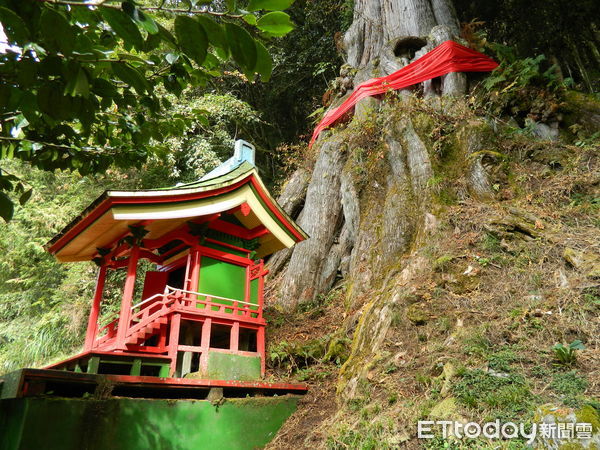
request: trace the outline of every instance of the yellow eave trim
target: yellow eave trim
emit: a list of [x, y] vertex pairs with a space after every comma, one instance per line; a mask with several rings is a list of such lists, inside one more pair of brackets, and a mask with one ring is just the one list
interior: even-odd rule
[[190, 201], [179, 204], [140, 205], [118, 205], [111, 208], [114, 220], [156, 220], [204, 216], [229, 210], [242, 204], [247, 203], [263, 224], [285, 247], [289, 248], [295, 244], [295, 240], [291, 238], [271, 216], [258, 199], [249, 185], [245, 185], [235, 191], [221, 195], [216, 198], [212, 197]]

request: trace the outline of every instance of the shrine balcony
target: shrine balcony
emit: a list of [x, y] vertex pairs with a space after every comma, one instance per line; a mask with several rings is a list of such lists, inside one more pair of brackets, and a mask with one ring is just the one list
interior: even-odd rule
[[[131, 307], [131, 316], [128, 329], [126, 333], [126, 343], [132, 345], [138, 345], [157, 332], [162, 325], [166, 325], [169, 321], [169, 316], [175, 313], [179, 313], [185, 318], [209, 318], [220, 319], [230, 322], [240, 322], [258, 326], [264, 326], [265, 322], [261, 305], [253, 303], [166, 286], [164, 293], [154, 295]], [[92, 348], [102, 350], [108, 350], [115, 347], [118, 327], [118, 317], [99, 329], [99, 335]], [[152, 347], [147, 347], [146, 351], [153, 352]]]

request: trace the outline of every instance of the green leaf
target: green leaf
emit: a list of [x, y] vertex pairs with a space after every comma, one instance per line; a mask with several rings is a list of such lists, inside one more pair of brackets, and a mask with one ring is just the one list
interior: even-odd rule
[[93, 82], [92, 91], [97, 95], [101, 97], [114, 97], [118, 95], [118, 93], [114, 85], [105, 79], [101, 78], [96, 78]]
[[66, 85], [64, 93], [73, 97], [77, 96], [81, 96], [88, 99], [90, 90], [88, 78], [83, 68], [80, 68], [77, 73], [75, 77], [71, 78]]
[[125, 63], [113, 62], [111, 65], [113, 71], [116, 76], [124, 82], [134, 88], [139, 95], [144, 94], [145, 91], [149, 89], [148, 83], [144, 76], [137, 70]]
[[147, 52], [151, 52], [157, 48], [158, 48], [161, 43], [162, 39], [160, 33], [156, 33], [158, 34], [148, 34], [148, 36], [146, 40], [145, 39], [144, 51]]
[[275, 12], [271, 12], [261, 17], [257, 23], [257, 27], [261, 30], [269, 33], [274, 36], [283, 36], [295, 28], [293, 23], [292, 23], [288, 14], [277, 11]]
[[247, 14], [243, 16], [243, 20], [250, 25], [255, 26], [257, 23], [257, 19], [255, 15], [251, 14]]
[[266, 10], [271, 11], [279, 11], [284, 10], [290, 7], [294, 2], [294, 0], [251, 0], [247, 8], [248, 11]]
[[76, 35], [70, 24], [64, 16], [52, 8], [44, 8], [40, 18], [40, 29], [45, 39], [43, 44], [46, 48], [58, 50], [68, 55], [73, 51], [76, 39]]
[[170, 31], [165, 28], [161, 25], [157, 23], [159, 31], [159, 35], [162, 39], [162, 40], [171, 44], [175, 47], [177, 43], [175, 38]]
[[19, 197], [19, 202], [21, 206], [23, 205], [31, 198], [33, 190], [31, 189], [30, 189], [26, 191]]
[[10, 43], [24, 44], [29, 36], [29, 31], [24, 21], [16, 14], [8, 8], [0, 7], [0, 21], [8, 38]]
[[256, 65], [253, 71], [261, 75], [262, 81], [266, 82], [269, 81], [272, 72], [273, 64], [272, 58], [265, 46], [259, 41], [255, 41], [257, 52], [257, 60]]
[[157, 34], [159, 31], [158, 27], [156, 23], [151, 17], [147, 15], [136, 7], [133, 2], [129, 1], [124, 1], [121, 6], [124, 12], [138, 25], [151, 34]]
[[179, 55], [174, 53], [167, 53], [165, 56], [165, 60], [170, 64], [174, 64], [179, 59]]
[[575, 340], [568, 346], [572, 349], [577, 350], [584, 350], [585, 348], [585, 347], [581, 340]]
[[208, 37], [209, 42], [214, 46], [227, 50], [228, 44], [226, 36], [222, 26], [209, 17], [205, 16], [198, 16], [197, 19], [200, 23], [204, 29]]
[[177, 41], [182, 50], [197, 63], [200, 65], [205, 61], [208, 45], [208, 37], [203, 27], [199, 21], [187, 16], [177, 16], [174, 25]]
[[10, 191], [13, 189], [13, 186], [10, 180], [9, 176], [4, 176], [0, 175], [0, 188], [1, 190]]
[[54, 119], [59, 120], [66, 120], [72, 117], [73, 113], [72, 106], [72, 102], [62, 94], [63, 89], [59, 89], [59, 85], [49, 83], [40, 87], [37, 94], [37, 100], [40, 110], [47, 114]]
[[257, 61], [257, 49], [255, 41], [252, 37], [246, 30], [239, 26], [228, 22], [225, 26], [226, 28], [226, 33], [233, 57], [242, 69], [245, 74], [250, 78], [253, 74]]
[[137, 26], [124, 11], [111, 8], [99, 8], [104, 19], [118, 36], [122, 38], [127, 44], [132, 45], [138, 49], [142, 50], [144, 43], [143, 38]]
[[8, 222], [12, 219], [14, 212], [14, 206], [12, 202], [8, 196], [4, 193], [0, 191], [0, 216], [6, 221], [4, 222]]
[[17, 66], [17, 78], [20, 86], [24, 88], [28, 88], [35, 82], [38, 66], [39, 65], [30, 58], [26, 58], [21, 60]]
[[226, 5], [227, 9], [227, 12], [232, 13], [236, 12], [237, 10], [237, 1], [235, 0], [225, 0]]

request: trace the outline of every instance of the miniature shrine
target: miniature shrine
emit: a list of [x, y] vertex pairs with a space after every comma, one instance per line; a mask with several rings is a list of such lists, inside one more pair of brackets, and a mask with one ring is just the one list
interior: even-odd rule
[[[254, 149], [250, 144], [238, 140], [234, 157], [196, 182], [163, 189], [106, 192], [54, 238], [46, 247], [60, 262], [95, 261], [99, 267], [96, 288], [92, 303], [83, 353], [48, 368], [88, 373], [170, 377], [191, 377], [211, 379], [258, 380], [265, 372], [265, 321], [263, 317], [264, 257], [305, 239], [306, 235], [286, 214], [269, 194], [254, 167]], [[103, 291], [108, 271], [126, 270], [119, 315], [107, 323], [99, 323], [103, 304]], [[147, 261], [155, 267], [140, 276], [141, 260]]]
[[[179, 448], [185, 449], [258, 448], [267, 444], [295, 409], [300, 396], [308, 391], [306, 384], [265, 381], [265, 319], [263, 315], [263, 294], [267, 272], [263, 259], [308, 237], [269, 195], [254, 165], [254, 147], [243, 141], [237, 141], [234, 156], [198, 181], [164, 189], [106, 192], [47, 244], [47, 250], [61, 262], [94, 261], [98, 266], [97, 282], [91, 306], [83, 352], [42, 369], [26, 368], [0, 376], [0, 438], [4, 448], [117, 449]], [[114, 290], [121, 279], [120, 304], [115, 304]]]

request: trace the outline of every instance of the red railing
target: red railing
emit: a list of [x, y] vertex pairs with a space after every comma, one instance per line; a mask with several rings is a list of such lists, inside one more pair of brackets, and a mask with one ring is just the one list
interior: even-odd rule
[[[131, 307], [131, 316], [127, 336], [131, 336], [164, 315], [177, 311], [207, 316], [219, 316], [241, 320], [257, 322], [262, 320], [262, 307], [258, 304], [203, 293], [184, 290], [166, 286], [164, 293], [155, 295]], [[98, 335], [94, 347], [99, 347], [116, 337], [118, 325], [118, 317], [98, 330]]]

